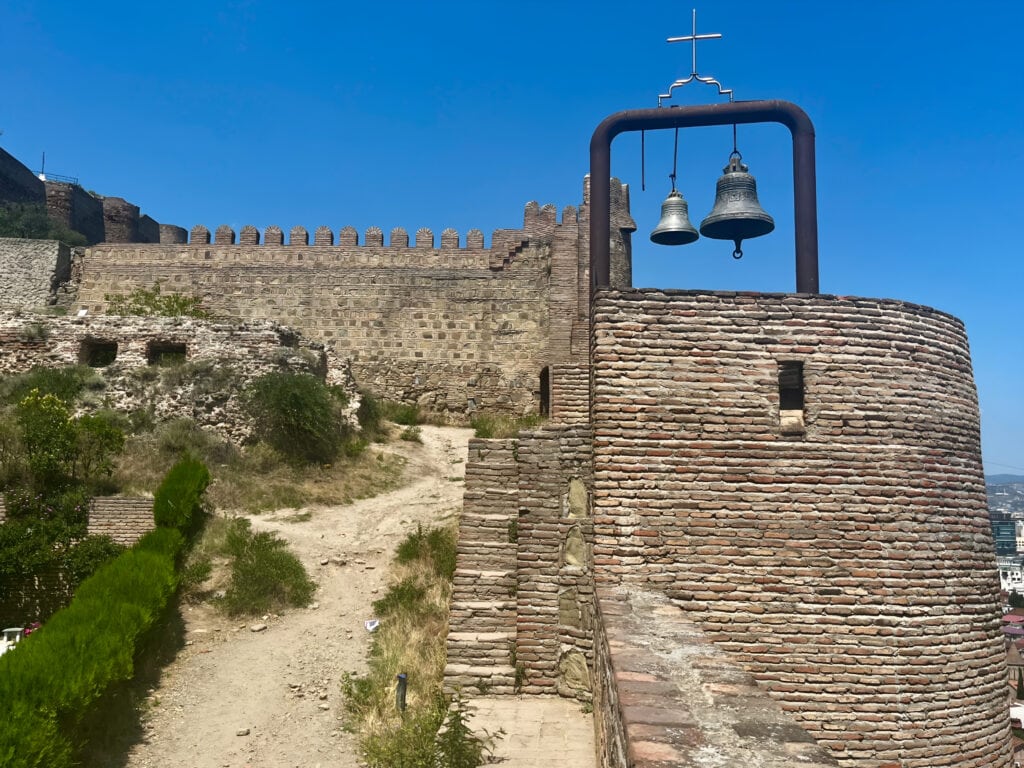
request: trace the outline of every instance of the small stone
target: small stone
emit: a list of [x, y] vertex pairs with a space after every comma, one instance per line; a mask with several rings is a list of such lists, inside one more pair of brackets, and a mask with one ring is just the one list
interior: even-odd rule
[[328, 694], [325, 692], [321, 692], [318, 697], [321, 700], [325, 700], [328, 698]]
[[250, 626], [250, 631], [255, 632], [261, 632], [267, 630], [268, 626], [264, 623], [260, 623], [258, 624], [254, 624]]
[[244, 729], [240, 729], [236, 732], [236, 736], [246, 736], [250, 734], [250, 728], [242, 728]]
[[310, 604], [309, 609], [312, 610], [318, 610], [320, 606], [318, 602], [313, 602], [315, 603]]
[[330, 560], [326, 557], [322, 558], [319, 560], [321, 566], [325, 566], [329, 564]]
[[319, 704], [319, 709], [323, 711], [326, 711], [330, 709], [330, 705], [328, 704]]

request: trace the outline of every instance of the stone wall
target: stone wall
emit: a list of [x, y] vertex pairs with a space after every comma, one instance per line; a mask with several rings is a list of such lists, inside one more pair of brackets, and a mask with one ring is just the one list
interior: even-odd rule
[[[122, 246], [105, 244], [91, 248], [83, 261], [78, 305], [100, 314], [106, 307], [104, 296], [162, 282], [166, 290], [197, 295], [214, 314], [241, 319], [273, 319], [285, 323], [326, 344], [334, 360], [350, 359], [356, 381], [388, 399], [414, 402], [434, 412], [536, 412], [541, 407], [541, 371], [555, 365], [585, 365], [588, 350], [589, 274], [584, 255], [586, 214], [566, 206], [560, 221], [553, 206], [526, 205], [522, 229], [494, 231], [489, 248], [478, 229], [461, 236], [453, 230], [442, 231], [439, 244], [430, 230], [420, 229], [412, 239], [401, 227], [392, 230], [386, 247], [382, 230], [370, 227], [362, 237], [350, 226], [337, 232], [322, 226], [312, 234], [297, 226], [287, 236], [276, 226], [261, 232], [247, 225], [237, 234], [229, 228], [193, 227], [189, 243]], [[623, 187], [613, 184], [618, 199], [618, 243], [633, 225], [623, 207]], [[628, 248], [617, 247], [618, 261], [628, 257]]]
[[41, 204], [45, 202], [46, 196], [43, 182], [33, 173], [15, 158], [0, 147], [0, 205], [11, 203], [26, 204]]
[[55, 302], [57, 286], [69, 280], [71, 269], [71, 252], [68, 246], [53, 240], [37, 240], [14, 238], [0, 238], [0, 264], [3, 270], [3, 278], [0, 282], [0, 306], [8, 308], [37, 308], [49, 305]]
[[877, 768], [883, 761], [909, 768], [1007, 766], [1010, 762], [1003, 642], [999, 630], [998, 592], [980, 456], [978, 408], [965, 332], [959, 320], [927, 308], [898, 302], [823, 296], [605, 290], [597, 295], [593, 312], [594, 560], [598, 585], [635, 585], [664, 591], [715, 644], [751, 671], [758, 682], [844, 765]]
[[[268, 372], [286, 370], [324, 377], [327, 368], [322, 345], [305, 341], [291, 329], [272, 322], [226, 323], [184, 318], [92, 316], [78, 317], [17, 316], [0, 314], [0, 375], [23, 373], [36, 366], [57, 367], [85, 364], [94, 367], [100, 378], [99, 388], [85, 392], [83, 406], [146, 413], [157, 422], [186, 416], [238, 443], [250, 435], [249, 421], [244, 415], [239, 397], [249, 381]], [[350, 381], [347, 386], [354, 399], [355, 393]]]
[[47, 181], [45, 185], [46, 191], [46, 208], [50, 218], [85, 236], [89, 243], [103, 242], [105, 235], [103, 202], [86, 191], [80, 185], [61, 182]]

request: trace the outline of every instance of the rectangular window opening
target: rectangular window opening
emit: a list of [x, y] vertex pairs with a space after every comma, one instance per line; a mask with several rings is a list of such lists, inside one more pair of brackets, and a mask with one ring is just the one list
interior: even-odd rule
[[780, 431], [784, 434], [803, 434], [805, 430], [804, 408], [805, 404], [805, 393], [803, 371], [803, 363], [798, 361], [780, 362], [778, 375], [779, 389], [779, 405]]

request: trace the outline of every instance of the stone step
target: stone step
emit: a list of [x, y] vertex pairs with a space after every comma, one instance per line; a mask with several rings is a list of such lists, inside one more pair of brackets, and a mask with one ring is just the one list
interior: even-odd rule
[[446, 649], [449, 663], [476, 666], [509, 665], [515, 640], [514, 632], [450, 632], [447, 638]]

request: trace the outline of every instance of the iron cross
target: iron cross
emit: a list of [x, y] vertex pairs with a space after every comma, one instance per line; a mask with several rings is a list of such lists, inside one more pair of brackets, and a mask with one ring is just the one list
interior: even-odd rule
[[692, 64], [691, 75], [697, 76], [696, 53], [696, 42], [699, 40], [723, 38], [721, 33], [704, 34], [698, 35], [696, 28], [696, 10], [692, 9], [692, 34], [688, 36], [674, 37], [667, 38], [667, 43], [686, 42], [691, 42], [692, 52]]

